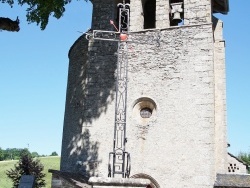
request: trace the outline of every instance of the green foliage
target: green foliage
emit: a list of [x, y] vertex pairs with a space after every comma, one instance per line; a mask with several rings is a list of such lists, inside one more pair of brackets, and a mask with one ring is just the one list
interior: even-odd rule
[[31, 154], [32, 158], [40, 157], [38, 156], [40, 155], [36, 152], [32, 152]]
[[[58, 19], [62, 17], [64, 12], [65, 12], [65, 6], [71, 2], [71, 0], [17, 0], [18, 4], [22, 6], [25, 5], [29, 6], [28, 7], [26, 11], [27, 11], [26, 18], [27, 16], [27, 21], [30, 23], [37, 23], [38, 26], [40, 23], [40, 27], [43, 31], [45, 29], [48, 23], [49, 19], [49, 18], [51, 15], [56, 18]], [[12, 7], [14, 3], [14, 0], [0, 0], [0, 2], [5, 3], [7, 3]], [[84, 0], [87, 1], [89, 0]]]
[[238, 158], [244, 162], [249, 166], [248, 173], [250, 173], [250, 153], [239, 152], [241, 153], [238, 155]]
[[[50, 188], [51, 186], [51, 182], [52, 174], [48, 172], [48, 168], [49, 169], [59, 170], [60, 162], [60, 157], [46, 157], [42, 158], [39, 158], [40, 162], [43, 164], [44, 168], [43, 173], [45, 173], [45, 180], [46, 184], [45, 188]], [[17, 161], [11, 160], [13, 161], [0, 161], [0, 188], [8, 188], [12, 187], [12, 183], [11, 179], [8, 178], [6, 174], [6, 171], [13, 168], [14, 166], [18, 161]]]
[[0, 148], [0, 161], [7, 160], [16, 160], [20, 159], [21, 155], [26, 154], [30, 154], [29, 150], [26, 148], [22, 149], [16, 148], [8, 148], [5, 150], [4, 150]]
[[57, 152], [53, 151], [55, 152], [51, 152], [53, 153], [49, 156], [58, 156]]
[[14, 0], [1, 0], [2, 3], [7, 3], [11, 6], [13, 6], [14, 2]]
[[0, 147], [0, 161], [4, 160], [4, 152]]
[[23, 148], [25, 149], [22, 149], [20, 153], [20, 157], [27, 156], [25, 155], [30, 156], [31, 156], [31, 154], [27, 148]]
[[45, 179], [44, 181], [45, 174], [42, 172], [44, 168], [43, 166], [38, 159], [33, 159], [30, 154], [26, 153], [27, 151], [24, 150], [21, 157], [19, 161], [14, 167], [13, 169], [7, 170], [6, 175], [11, 179], [13, 183], [13, 187], [18, 187], [20, 179], [22, 175], [33, 175], [36, 177], [35, 182], [35, 188], [37, 188], [45, 186]]

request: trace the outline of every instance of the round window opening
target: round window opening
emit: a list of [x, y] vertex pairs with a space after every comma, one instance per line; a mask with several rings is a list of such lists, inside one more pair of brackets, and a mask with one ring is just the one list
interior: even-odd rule
[[147, 107], [143, 108], [140, 110], [140, 116], [143, 118], [150, 118], [152, 115], [152, 109], [151, 109]]
[[143, 97], [138, 99], [134, 102], [133, 109], [133, 114], [134, 118], [137, 122], [138, 123], [142, 125], [148, 125], [155, 120], [156, 116], [156, 109], [157, 107], [155, 102], [151, 99], [147, 97]]

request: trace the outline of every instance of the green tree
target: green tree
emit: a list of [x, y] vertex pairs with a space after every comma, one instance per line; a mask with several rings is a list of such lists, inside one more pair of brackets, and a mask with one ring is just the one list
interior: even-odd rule
[[25, 153], [30, 154], [29, 150], [27, 148], [21, 149], [23, 148], [7, 148], [6, 150], [2, 150], [3, 156], [3, 160], [11, 160], [16, 159], [14, 160], [19, 160], [21, 155]]
[[239, 152], [241, 153], [238, 155], [238, 158], [248, 165], [249, 166], [248, 171], [249, 174], [250, 172], [250, 153]]
[[53, 153], [49, 156], [58, 156], [57, 152], [53, 151], [55, 152], [51, 152]]
[[39, 154], [36, 152], [32, 152], [31, 154], [32, 158], [39, 157]]
[[27, 148], [23, 148], [25, 149], [21, 149], [19, 156], [21, 157], [26, 155], [31, 156], [31, 154]]
[[[65, 12], [65, 6], [71, 2], [71, 0], [43, 0], [45, 1], [37, 0], [17, 0], [16, 3], [21, 6], [25, 5], [29, 8], [26, 9], [27, 13], [26, 12], [27, 21], [30, 23], [37, 23], [38, 26], [40, 23], [40, 27], [43, 31], [45, 29], [49, 21], [49, 17], [52, 16], [58, 19], [62, 17], [64, 12]], [[0, 29], [10, 31], [19, 31], [19, 20], [14, 21], [8, 18], [6, 18], [0, 17]], [[0, 2], [9, 4], [11, 8], [15, 4], [15, 0], [0, 0]], [[87, 1], [89, 0], [84, 0]]]
[[6, 151], [8, 154], [8, 158], [11, 160], [15, 159], [16, 160], [20, 159], [20, 155], [23, 149], [17, 148], [7, 148]]
[[35, 180], [35, 188], [37, 188], [44, 187], [45, 185], [45, 179], [44, 181], [45, 174], [42, 172], [44, 168], [43, 166], [38, 159], [33, 159], [30, 154], [24, 153], [23, 154], [18, 163], [15, 165], [13, 169], [8, 170], [6, 173], [7, 177], [11, 179], [13, 183], [13, 187], [18, 187], [20, 179], [22, 175], [34, 175], [36, 179]]
[[4, 160], [10, 160], [14, 159], [13, 155], [15, 155], [15, 150], [13, 149], [7, 148], [4, 153]]
[[4, 160], [10, 160], [10, 158], [7, 150], [3, 150], [3, 154]]
[[0, 161], [3, 161], [4, 159], [4, 152], [0, 147]]

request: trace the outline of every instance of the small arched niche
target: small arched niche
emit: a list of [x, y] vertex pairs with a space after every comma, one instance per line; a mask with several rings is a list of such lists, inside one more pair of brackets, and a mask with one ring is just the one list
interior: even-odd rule
[[143, 0], [142, 3], [143, 7], [144, 23], [144, 29], [151, 29], [156, 27], [156, 0]]

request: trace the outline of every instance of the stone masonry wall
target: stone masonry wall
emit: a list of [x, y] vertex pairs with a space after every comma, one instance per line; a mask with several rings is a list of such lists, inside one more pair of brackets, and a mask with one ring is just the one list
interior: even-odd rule
[[184, 0], [184, 25], [190, 25], [204, 23], [211, 23], [212, 19], [212, 15], [211, 0]]
[[[143, 21], [142, 6], [143, 0], [131, 0], [131, 34], [138, 43], [128, 43], [128, 90], [127, 113], [127, 136], [128, 142], [125, 149], [131, 154], [132, 166], [131, 175], [142, 174], [148, 175], [155, 179], [161, 187], [176, 188], [190, 187], [195, 188], [213, 188], [216, 173], [224, 173], [227, 167], [226, 150], [226, 122], [224, 42], [222, 36], [222, 23], [218, 21], [211, 23], [211, 0], [205, 0], [198, 1], [192, 0], [184, 0], [184, 26], [178, 27], [169, 27], [169, 1], [156, 0], [156, 30], [143, 30]], [[88, 177], [92, 176], [107, 177], [108, 171], [108, 155], [113, 149], [115, 102], [115, 80], [117, 56], [117, 42], [99, 41], [87, 41], [84, 34], [75, 43], [71, 48], [69, 54], [70, 59], [64, 124], [61, 160], [61, 171], [65, 171], [83, 174]], [[92, 0], [93, 6], [92, 29], [105, 30], [115, 30], [109, 22], [110, 18], [114, 20], [115, 6], [114, 0]], [[142, 118], [139, 111], [145, 107], [152, 108], [152, 116], [148, 118]], [[150, 35], [160, 37], [158, 42], [149, 42]]]
[[[143, 173], [148, 174], [157, 180], [161, 187], [179, 188], [188, 187], [213, 187], [215, 172], [214, 173], [215, 163], [214, 148], [215, 144], [214, 137], [214, 76], [212, 26], [209, 24], [198, 26], [169, 28], [161, 31], [160, 47], [150, 45], [130, 44], [128, 95], [128, 117], [127, 136], [128, 138], [127, 151], [131, 153], [132, 163], [132, 174]], [[156, 105], [156, 111], [149, 120], [140, 119], [140, 113], [132, 110], [137, 100], [146, 97], [152, 99]], [[155, 34], [149, 32], [148, 31], [147, 35]]]
[[[193, 0], [184, 0], [184, 25], [193, 25], [198, 24], [211, 23], [212, 19], [212, 10], [211, 1], [209, 0], [199, 0], [201, 1]], [[170, 9], [169, 0], [156, 0], [156, 28], [160, 29], [164, 28], [168, 28], [170, 25], [170, 21], [169, 14], [171, 10]], [[142, 30], [144, 26], [143, 25], [144, 18], [143, 13], [143, 0], [131, 0], [131, 17], [133, 17], [133, 19], [131, 19], [131, 31], [138, 31]]]
[[93, 5], [92, 22], [92, 27], [90, 27], [94, 30], [112, 30], [114, 29], [112, 25], [108, 22], [112, 19], [114, 19], [114, 10], [115, 10], [114, 6], [117, 6], [114, 4], [114, 0], [104, 0], [106, 1], [100, 0], [91, 0], [91, 1]]
[[143, 14], [143, 10], [142, 1], [140, 0], [135, 0], [130, 2], [130, 14], [131, 18], [134, 18], [130, 20], [130, 29], [131, 31], [135, 31], [142, 30], [144, 26], [143, 25], [144, 21]]
[[[210, 0], [202, 0], [198, 1], [194, 0], [184, 0], [184, 25], [191, 25], [198, 24], [211, 23], [212, 19], [212, 8]], [[93, 6], [92, 29], [105, 30], [114, 30], [113, 26], [109, 24], [109, 19], [115, 20], [116, 11], [116, 7], [115, 0], [105, 0], [105, 2], [102, 0], [92, 0]], [[139, 31], [143, 29], [144, 25], [143, 26], [144, 21], [143, 8], [145, 0], [131, 0], [130, 5], [130, 17], [133, 19], [130, 19], [130, 31]], [[170, 20], [169, 16], [170, 10], [169, 0], [156, 0], [156, 28], [159, 29], [166, 28], [170, 27]]]
[[[128, 119], [127, 128], [127, 135], [128, 141], [126, 149], [131, 154], [132, 166], [131, 175], [142, 173], [150, 175], [163, 187], [176, 188], [181, 187], [203, 188], [213, 187], [215, 175], [215, 151], [214, 92], [213, 32], [211, 23], [198, 26], [191, 26], [173, 27], [168, 29], [133, 33], [143, 35], [141, 42], [147, 42], [147, 35], [160, 35], [160, 46], [149, 44], [128, 44], [129, 69], [127, 115]], [[107, 177], [108, 171], [108, 153], [112, 151], [113, 145], [114, 112], [115, 102], [114, 97], [115, 84], [116, 56], [117, 43], [101, 41], [90, 41], [89, 45], [83, 36], [74, 45], [69, 54], [70, 59], [67, 97], [64, 126], [64, 136], [62, 150], [61, 170], [77, 172], [91, 176]], [[147, 119], [142, 119], [139, 114], [139, 108], [135, 108], [137, 101], [148, 98], [155, 102], [156, 108], [151, 118]]]
[[[85, 36], [81, 36], [75, 43], [71, 49], [69, 53], [69, 57], [70, 61], [69, 63], [68, 78], [66, 100], [63, 133], [62, 147], [61, 158], [61, 163], [60, 167], [62, 171], [75, 171], [75, 164], [77, 160], [75, 152], [81, 153], [81, 151], [76, 151], [77, 149], [74, 145], [78, 143], [73, 143], [73, 141], [82, 142], [81, 139], [82, 133], [82, 129], [78, 122], [81, 118], [81, 113], [78, 108], [81, 108], [84, 101], [84, 97], [83, 88], [85, 87], [86, 83], [87, 57], [88, 45], [87, 39], [85, 41]], [[71, 160], [72, 157], [75, 160]]]
[[[130, 30], [133, 31], [139, 31], [143, 29], [144, 27], [143, 23], [144, 23], [143, 7], [144, 5], [145, 0], [131, 0], [130, 5], [130, 11], [131, 19], [132, 17], [130, 24]], [[156, 28], [160, 29], [163, 28], [168, 28], [170, 24], [169, 19], [169, 13], [170, 9], [169, 0], [163, 0], [165, 1], [160, 0], [156, 0]]]
[[169, 13], [170, 11], [169, 0], [161, 1], [163, 0], [156, 0], [156, 10], [157, 8], [156, 15], [156, 28], [168, 28], [170, 24]]
[[[80, 173], [86, 176], [93, 176], [105, 172], [96, 172], [99, 163], [108, 161], [108, 159], [103, 160], [103, 155], [107, 156], [112, 147], [106, 147], [105, 143], [108, 143], [113, 138], [113, 113], [108, 112], [110, 104], [114, 102], [115, 79], [114, 73], [116, 68], [116, 57], [114, 54], [117, 49], [117, 45], [112, 42], [96, 41], [87, 41], [84, 35], [78, 39], [69, 52], [69, 57], [70, 61], [69, 66], [68, 82], [65, 113], [64, 124], [60, 170], [64, 171]], [[99, 137], [103, 138], [101, 140], [97, 139]]]
[[223, 38], [223, 32], [222, 34], [223, 26], [223, 22], [214, 17], [213, 19], [214, 37], [214, 67], [215, 73], [214, 71], [215, 85], [215, 143], [216, 172], [219, 173], [223, 173], [227, 172], [227, 140], [226, 115], [226, 78], [225, 71], [226, 73], [225, 66], [225, 42]]

